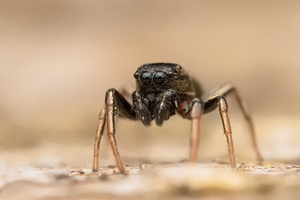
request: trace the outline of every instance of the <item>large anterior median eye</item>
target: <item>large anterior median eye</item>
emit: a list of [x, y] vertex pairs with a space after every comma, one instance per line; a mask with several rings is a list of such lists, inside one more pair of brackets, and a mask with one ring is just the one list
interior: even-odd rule
[[151, 83], [151, 77], [152, 79], [151, 74], [150, 72], [143, 72], [140, 76], [140, 78], [141, 84], [146, 85], [150, 85]]
[[158, 71], [160, 72], [156, 72], [153, 77], [153, 80], [156, 85], [161, 85], [165, 83], [166, 79], [166, 74], [164, 72]]

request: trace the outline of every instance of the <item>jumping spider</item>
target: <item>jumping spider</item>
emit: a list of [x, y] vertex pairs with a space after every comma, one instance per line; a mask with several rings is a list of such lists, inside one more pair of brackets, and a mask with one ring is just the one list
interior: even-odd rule
[[105, 106], [101, 111], [99, 117], [99, 123], [95, 138], [94, 147], [93, 170], [94, 172], [98, 171], [98, 161], [100, 141], [105, 128], [105, 124], [107, 124], [106, 128], [111, 146], [116, 160], [116, 163], [121, 173], [125, 172], [116, 144], [115, 133], [116, 116], [127, 118], [133, 120], [140, 120], [146, 126], [150, 126], [153, 120], [157, 126], [162, 126], [164, 122], [177, 113], [186, 119], [191, 120], [192, 124], [192, 129], [190, 139], [190, 161], [195, 162], [197, 161], [200, 131], [200, 120], [202, 115], [210, 112], [218, 108], [221, 118], [225, 135], [227, 140], [230, 164], [233, 168], [236, 166], [232, 137], [232, 133], [228, 113], [228, 106], [225, 97], [229, 94], [235, 95], [237, 101], [248, 124], [249, 124], [252, 142], [258, 160], [263, 160], [257, 146], [252, 120], [247, 109], [245, 102], [240, 98], [239, 94], [234, 86], [230, 84], [223, 85], [209, 94], [207, 98], [203, 99], [200, 98], [203, 94], [199, 85], [196, 81], [191, 78], [183, 69], [180, 65], [171, 63], [153, 63], [146, 64], [138, 68], [134, 75], [136, 82], [136, 90], [132, 94], [132, 105], [115, 89], [109, 89], [106, 93], [105, 102]]

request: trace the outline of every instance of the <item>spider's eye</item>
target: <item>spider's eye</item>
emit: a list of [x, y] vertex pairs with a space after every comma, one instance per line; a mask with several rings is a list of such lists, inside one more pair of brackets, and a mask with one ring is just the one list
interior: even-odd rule
[[156, 85], [161, 85], [165, 83], [166, 79], [166, 74], [164, 72], [158, 71], [160, 72], [156, 72], [153, 77], [153, 80]]
[[171, 71], [169, 71], [168, 70], [167, 75], [168, 78], [172, 78], [174, 75], [175, 74]]
[[173, 70], [173, 71], [175, 75], [179, 75], [180, 72], [182, 67], [179, 65], [177, 65]]
[[147, 72], [143, 72], [140, 76], [140, 80], [142, 85], [150, 85], [151, 83], [151, 73]]
[[135, 73], [134, 74], [134, 78], [137, 79], [138, 79], [139, 75], [139, 73], [137, 72]]

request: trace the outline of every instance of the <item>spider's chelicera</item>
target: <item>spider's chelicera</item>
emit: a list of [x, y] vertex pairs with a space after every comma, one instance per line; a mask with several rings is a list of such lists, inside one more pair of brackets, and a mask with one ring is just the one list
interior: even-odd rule
[[200, 121], [202, 114], [208, 113], [218, 108], [221, 118], [225, 135], [227, 140], [230, 164], [234, 168], [236, 165], [232, 137], [232, 133], [228, 113], [228, 106], [225, 97], [229, 94], [233, 94], [236, 98], [245, 118], [249, 125], [251, 134], [252, 144], [255, 150], [258, 160], [263, 160], [257, 146], [252, 120], [246, 107], [246, 103], [240, 98], [239, 94], [234, 86], [230, 84], [223, 85], [212, 91], [204, 100], [201, 88], [198, 83], [187, 74], [180, 65], [172, 63], [153, 63], [146, 64], [138, 68], [134, 75], [136, 82], [136, 89], [132, 94], [132, 105], [127, 101], [122, 94], [115, 89], [110, 89], [106, 92], [105, 105], [101, 111], [99, 117], [99, 123], [95, 139], [94, 148], [94, 153], [93, 172], [98, 171], [98, 161], [100, 141], [104, 131], [106, 129], [116, 161], [118, 167], [121, 173], [126, 172], [120, 158], [116, 143], [115, 134], [115, 122], [117, 116], [127, 118], [133, 120], [140, 120], [146, 126], [150, 126], [153, 120], [158, 126], [162, 126], [164, 122], [168, 120], [173, 115], [178, 114], [191, 121], [192, 125], [190, 144], [190, 161], [196, 162], [198, 153], [200, 130]]

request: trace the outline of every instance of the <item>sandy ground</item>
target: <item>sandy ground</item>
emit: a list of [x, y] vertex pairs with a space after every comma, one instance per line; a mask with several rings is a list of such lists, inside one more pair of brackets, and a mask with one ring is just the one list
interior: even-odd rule
[[[140, 161], [132, 159], [125, 159], [126, 167], [126, 175], [119, 174], [116, 166], [112, 165], [101, 166], [99, 172], [92, 174], [90, 165], [86, 163], [86, 167], [78, 166], [76, 167], [74, 162], [67, 163], [61, 156], [57, 156], [51, 159], [37, 154], [27, 165], [21, 164], [14, 167], [5, 164], [9, 163], [2, 159], [0, 171], [0, 199], [58, 199], [139, 199], [197, 199], [200, 197], [203, 199], [221, 199], [225, 198], [238, 199], [297, 199], [300, 191], [300, 166], [297, 161], [290, 163], [269, 162], [257, 163], [237, 163], [237, 169], [231, 169], [226, 161], [218, 160], [194, 164], [190, 164], [185, 162], [162, 162]], [[13, 156], [16, 154], [33, 154], [34, 151], [25, 150], [15, 152], [6, 156]], [[77, 147], [78, 156], [87, 151], [87, 147]], [[61, 151], [71, 153], [71, 151], [61, 147], [55, 147]], [[76, 150], [72, 149], [73, 154], [77, 154]], [[41, 152], [48, 152], [44, 148]]]
[[[80, 140], [82, 142], [67, 143], [57, 140], [47, 141], [31, 147], [3, 149], [0, 156], [0, 199], [79, 199], [158, 199], [199, 199], [222, 199], [226, 198], [237, 199], [297, 199], [300, 191], [300, 162], [296, 148], [290, 145], [290, 148], [282, 149], [275, 145], [276, 141], [284, 146], [292, 143], [287, 142], [295, 137], [285, 138], [285, 139], [273, 137], [274, 143], [270, 143], [270, 135], [263, 137], [259, 137], [259, 145], [265, 161], [261, 163], [255, 161], [254, 153], [245, 130], [240, 132], [246, 135], [240, 137], [235, 133], [234, 141], [237, 159], [237, 169], [232, 169], [229, 165], [226, 150], [225, 138], [222, 134], [222, 130], [218, 123], [208, 123], [208, 127], [203, 127], [204, 131], [201, 138], [198, 163], [192, 164], [187, 162], [188, 148], [188, 138], [186, 134], [181, 134], [177, 132], [187, 132], [186, 125], [180, 118], [173, 118], [165, 128], [155, 128], [147, 129], [134, 123], [120, 120], [118, 127], [119, 133], [118, 138], [119, 148], [126, 170], [126, 175], [120, 174], [117, 168], [106, 137], [102, 141], [100, 151], [100, 165], [99, 172], [93, 174], [91, 169], [92, 165], [93, 138]], [[277, 129], [272, 122], [270, 126], [265, 127], [272, 135]], [[122, 131], [127, 133], [133, 141], [128, 140], [128, 135], [121, 135]], [[142, 138], [132, 139], [142, 134]], [[212, 125], [220, 129], [215, 131]], [[206, 131], [214, 135], [206, 135]], [[233, 118], [233, 122], [240, 118]], [[166, 130], [165, 136], [161, 135]], [[266, 126], [268, 120], [264, 120]], [[235, 130], [240, 131], [237, 126]], [[175, 123], [179, 127], [174, 127]]]

